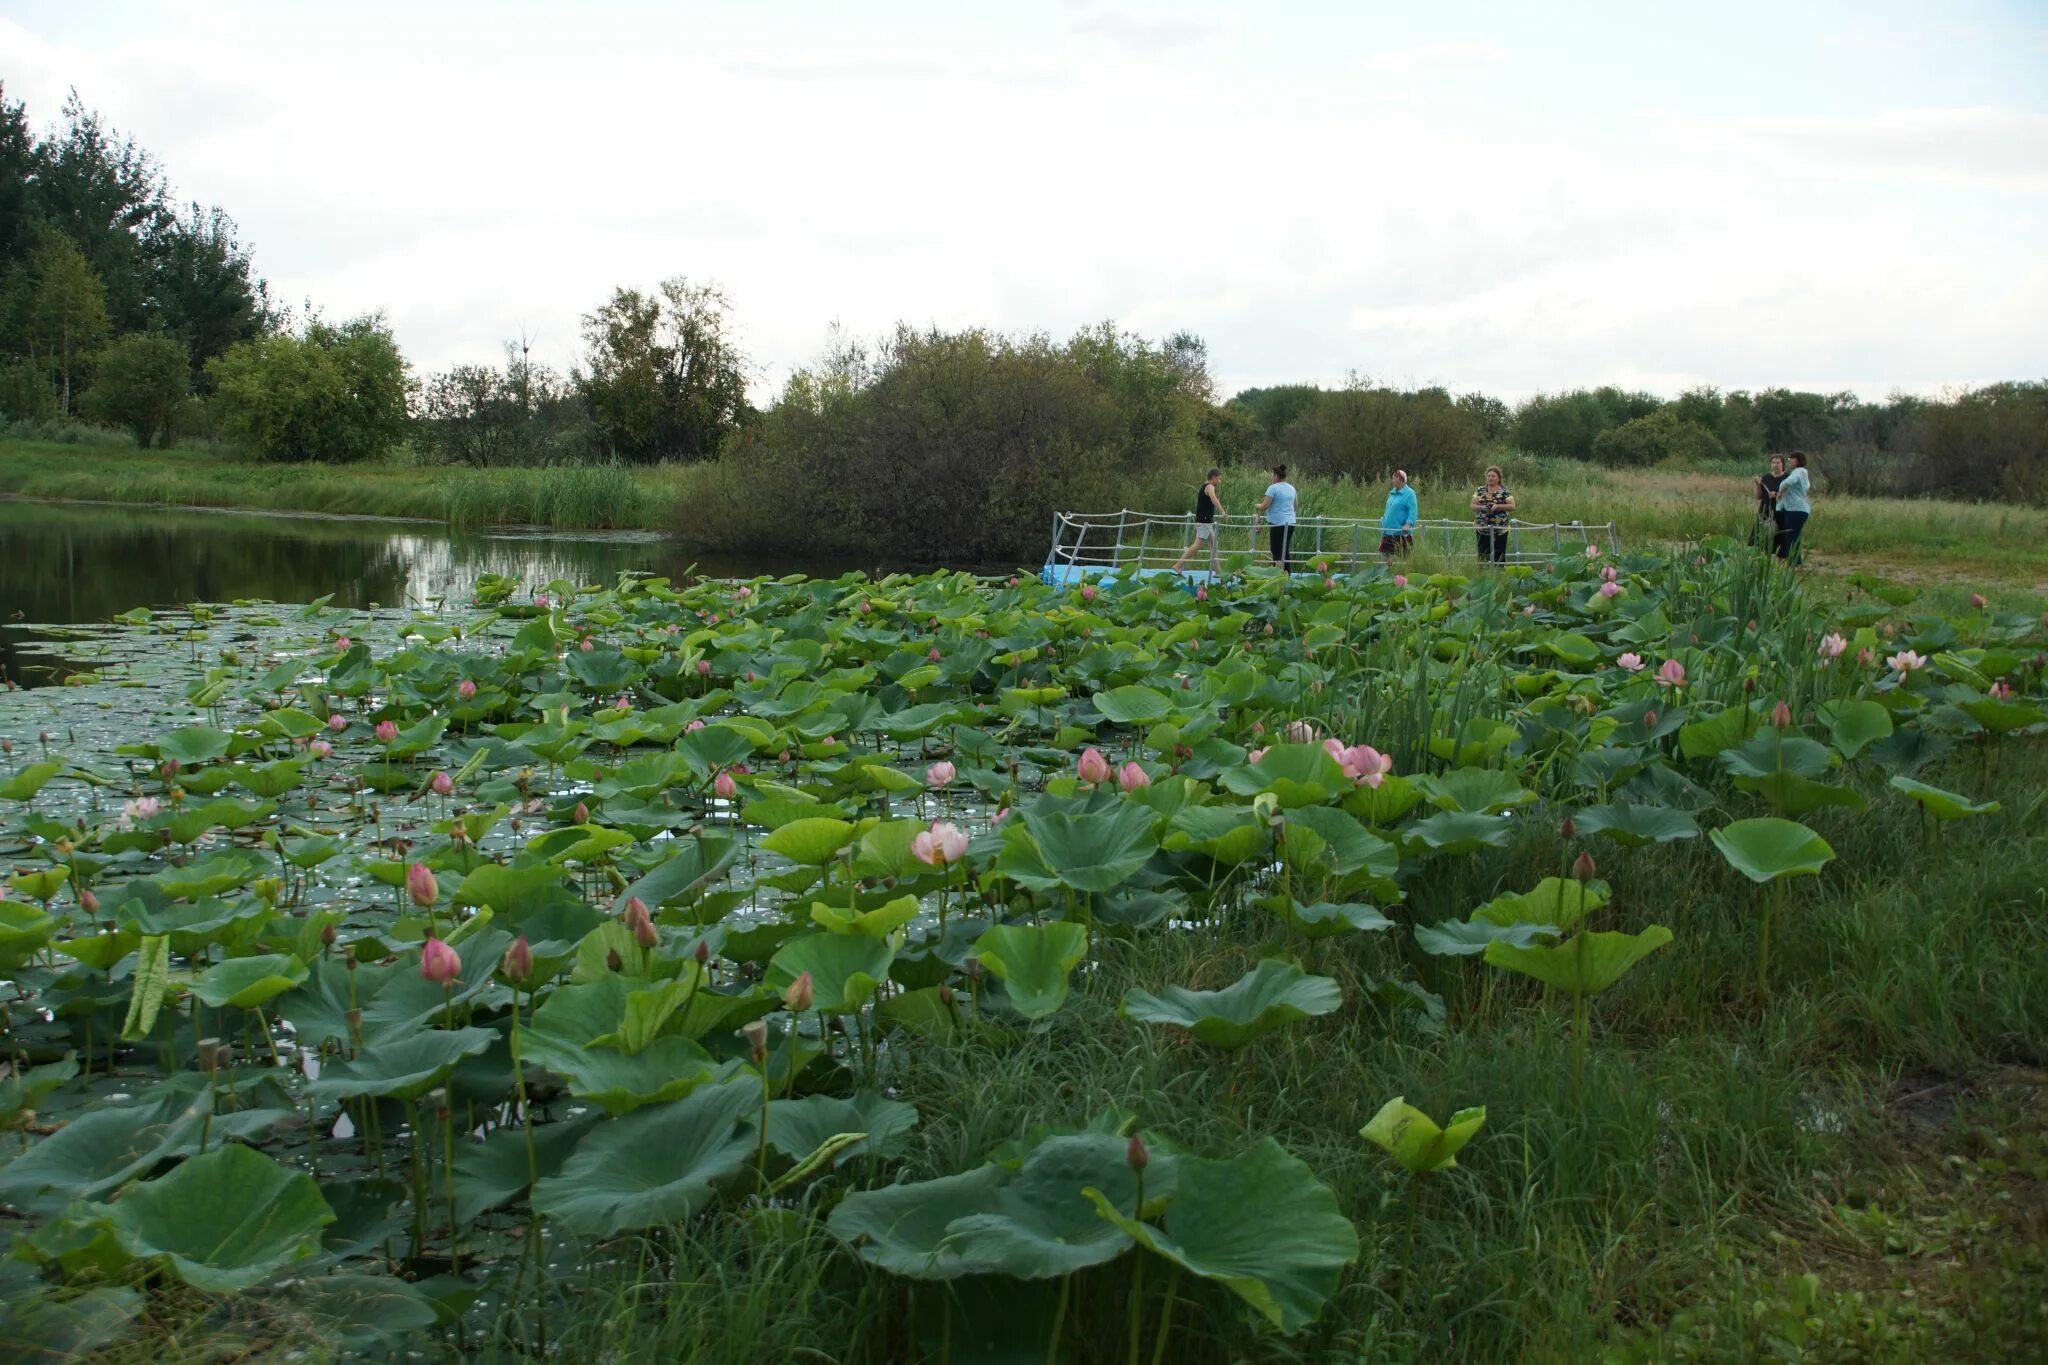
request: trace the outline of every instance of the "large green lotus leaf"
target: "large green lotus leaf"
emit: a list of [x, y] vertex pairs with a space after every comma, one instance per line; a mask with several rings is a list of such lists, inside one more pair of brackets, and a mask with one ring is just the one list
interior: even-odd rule
[[829, 932], [841, 934], [859, 934], [872, 939], [885, 940], [916, 918], [919, 911], [919, 901], [915, 895], [905, 895], [885, 902], [881, 906], [865, 910], [849, 906], [812, 903], [811, 919]]
[[1576, 997], [1590, 996], [1608, 989], [1642, 958], [1672, 941], [1672, 932], [1662, 925], [1653, 925], [1638, 933], [1582, 931], [1571, 939], [1551, 946], [1518, 946], [1508, 942], [1495, 942], [1485, 947], [1485, 962], [1531, 977]]
[[1719, 758], [1725, 770], [1735, 777], [1764, 777], [1784, 773], [1817, 779], [1828, 771], [1832, 759], [1826, 747], [1818, 742], [1772, 726], [1765, 726], [1744, 741], [1721, 752]]
[[1440, 810], [1494, 814], [1535, 800], [1535, 793], [1523, 787], [1515, 777], [1499, 769], [1463, 767], [1441, 775], [1423, 775], [1414, 779], [1414, 786], [1428, 803]]
[[32, 798], [42, 787], [62, 770], [62, 764], [55, 762], [39, 762], [25, 765], [0, 786], [0, 799], [26, 802]]
[[1354, 932], [1378, 932], [1391, 928], [1393, 923], [1371, 904], [1318, 902], [1303, 904], [1284, 896], [1272, 896], [1259, 902], [1289, 926], [1290, 931], [1311, 939], [1321, 939]]
[[1264, 851], [1270, 839], [1268, 824], [1256, 818], [1249, 807], [1229, 806], [1198, 806], [1185, 809], [1172, 816], [1163, 844], [1170, 851], [1190, 851], [1199, 853], [1226, 867], [1240, 866]]
[[738, 841], [726, 838], [700, 837], [695, 839], [667, 841], [677, 851], [629, 886], [614, 899], [613, 912], [622, 914], [628, 900], [636, 896], [656, 911], [670, 906], [688, 904], [698, 899], [709, 884], [721, 876], [737, 862], [742, 850]]
[[1818, 874], [1835, 855], [1827, 842], [1801, 823], [1772, 817], [1739, 820], [1710, 833], [1710, 838], [1732, 868], [1756, 883], [1766, 883], [1782, 877]]
[[1867, 800], [1854, 788], [1821, 782], [1790, 772], [1781, 772], [1764, 776], [1738, 776], [1733, 780], [1739, 789], [1763, 796], [1776, 814], [1789, 817], [1803, 815], [1813, 810], [1828, 806], [1846, 807], [1860, 812], [1868, 809]]
[[0, 1169], [0, 1200], [21, 1208], [47, 1190], [67, 1201], [94, 1197], [174, 1156], [196, 1148], [201, 1128], [212, 1110], [211, 1095], [201, 1074], [183, 1073], [157, 1087], [147, 1098], [127, 1103], [104, 1102], [74, 1118]]
[[755, 1149], [738, 1122], [762, 1103], [761, 1091], [747, 1078], [738, 1078], [719, 1084], [702, 1086], [678, 1101], [646, 1108], [599, 1125], [587, 1134], [556, 1176], [542, 1178], [533, 1189], [533, 1210], [584, 1236], [609, 1237], [628, 1230], [681, 1222], [711, 1202], [715, 1183], [739, 1171]]
[[1475, 922], [1485, 922], [1504, 927], [1528, 923], [1568, 929], [1590, 913], [1607, 904], [1610, 898], [1610, 888], [1606, 882], [1598, 879], [1582, 882], [1569, 878], [1545, 877], [1531, 891], [1504, 894], [1474, 909], [1468, 918]]
[[290, 760], [279, 760], [261, 765], [235, 764], [233, 770], [235, 781], [255, 796], [267, 799], [280, 797], [298, 785], [302, 772], [302, 763]]
[[1118, 801], [1101, 811], [1079, 814], [1027, 810], [1020, 816], [1047, 869], [1065, 885], [1084, 892], [1104, 893], [1118, 888], [1149, 859], [1157, 847], [1152, 830], [1154, 818], [1150, 810], [1133, 802]]
[[785, 944], [768, 963], [764, 980], [771, 990], [783, 993], [802, 972], [811, 973], [814, 995], [813, 1008], [824, 1013], [838, 1014], [854, 1012], [868, 1003], [880, 981], [885, 980], [895, 952], [889, 942], [853, 934], [813, 933]]
[[1057, 1012], [1068, 994], [1068, 974], [1088, 954], [1088, 932], [1083, 925], [1063, 920], [1031, 925], [995, 925], [975, 942], [974, 951], [988, 970], [1002, 980], [1012, 1005], [1027, 1018], [1036, 1019]]
[[1336, 874], [1344, 877], [1361, 871], [1374, 878], [1391, 878], [1399, 867], [1399, 852], [1392, 844], [1365, 829], [1354, 816], [1333, 806], [1300, 807], [1287, 812], [1287, 828], [1305, 827], [1312, 830], [1326, 842], [1321, 855]]
[[860, 878], [910, 877], [930, 872], [930, 867], [917, 859], [911, 847], [917, 835], [928, 828], [927, 822], [916, 820], [897, 820], [879, 823], [863, 834], [857, 846], [852, 868], [853, 875]]
[[71, 870], [68, 866], [58, 865], [15, 875], [9, 878], [8, 885], [20, 897], [46, 903], [52, 900], [70, 878]]
[[855, 826], [849, 822], [828, 817], [810, 817], [793, 821], [770, 833], [761, 840], [762, 848], [804, 865], [821, 865], [830, 861], [854, 839]]
[[1829, 727], [1831, 738], [1836, 748], [1847, 758], [1854, 759], [1869, 745], [1893, 735], [1894, 727], [1890, 714], [1878, 703], [1865, 699], [1823, 702], [1817, 709], [1820, 720]]
[[274, 871], [275, 863], [261, 854], [248, 849], [229, 849], [210, 854], [180, 867], [167, 868], [146, 880], [173, 900], [196, 900], [219, 895], [223, 892], [241, 887]]
[[530, 1064], [539, 1065], [560, 1077], [573, 1096], [596, 1104], [615, 1116], [680, 1098], [701, 1086], [720, 1084], [741, 1069], [738, 1061], [719, 1063], [694, 1041], [675, 1035], [658, 1037], [637, 1053], [627, 1054], [608, 1047], [570, 1046], [549, 1035], [526, 1031], [520, 1035], [521, 1056]]
[[1572, 817], [1578, 831], [1585, 834], [1602, 834], [1624, 846], [1636, 847], [1699, 837], [1698, 823], [1689, 812], [1667, 807], [1623, 802], [1579, 809]]
[[457, 1221], [466, 1224], [493, 1209], [507, 1205], [529, 1190], [531, 1169], [543, 1178], [557, 1174], [581, 1138], [600, 1118], [592, 1112], [566, 1120], [537, 1124], [532, 1131], [532, 1151], [529, 1157], [527, 1130], [517, 1123], [503, 1125], [490, 1132], [482, 1142], [463, 1142], [456, 1150], [453, 1179]]
[[57, 926], [56, 917], [18, 900], [0, 898], [0, 965], [11, 967], [25, 961], [48, 943]]
[[1753, 711], [1743, 706], [1730, 706], [1709, 716], [1688, 722], [1679, 729], [1680, 750], [1685, 758], [1697, 760], [1712, 758], [1740, 742], [1755, 723]]
[[793, 1100], [779, 1099], [769, 1104], [767, 1116], [767, 1142], [790, 1159], [801, 1161], [846, 1134], [863, 1134], [863, 1138], [832, 1153], [834, 1165], [862, 1156], [894, 1156], [904, 1149], [919, 1117], [914, 1106], [871, 1091], [859, 1091], [849, 1097], [816, 1094]]
[[352, 1060], [332, 1061], [314, 1084], [315, 1093], [328, 1100], [374, 1097], [412, 1100], [445, 1081], [461, 1058], [481, 1054], [499, 1037], [492, 1029], [466, 1028], [452, 1031], [425, 1029], [379, 1035]]
[[580, 899], [564, 882], [568, 874], [563, 868], [545, 863], [513, 868], [488, 862], [469, 871], [454, 892], [453, 903], [457, 906], [491, 908], [498, 923], [517, 927], [544, 910], [566, 902], [580, 903]]
[[1361, 784], [1342, 802], [1345, 809], [1369, 825], [1382, 828], [1390, 827], [1422, 801], [1422, 794], [1413, 781], [1398, 775], [1385, 776], [1377, 787]]
[[875, 727], [884, 735], [899, 742], [925, 738], [944, 724], [961, 716], [961, 708], [955, 703], [932, 703], [909, 707], [883, 716]]
[[256, 1008], [303, 983], [308, 978], [308, 967], [298, 957], [285, 954], [263, 955], [228, 959], [211, 967], [191, 983], [191, 993], [210, 1007]]
[[827, 1229], [853, 1249], [860, 1258], [892, 1273], [925, 1280], [944, 1280], [991, 1271], [991, 1267], [965, 1257], [949, 1235], [950, 1226], [959, 1219], [995, 1211], [997, 1192], [1010, 1181], [1012, 1173], [1000, 1166], [984, 1165], [968, 1172], [927, 1181], [894, 1185], [851, 1193], [830, 1213]]
[[165, 1257], [173, 1274], [197, 1289], [221, 1293], [247, 1288], [296, 1260], [311, 1256], [318, 1249], [320, 1229], [336, 1217], [310, 1175], [290, 1170], [249, 1147], [230, 1142], [184, 1162], [160, 1178], [135, 1187], [113, 1206], [109, 1222], [127, 1252], [139, 1259]]
[[1471, 956], [1483, 953], [1488, 946], [1498, 941], [1524, 947], [1559, 933], [1556, 926], [1538, 923], [1520, 922], [1503, 925], [1479, 917], [1468, 921], [1446, 920], [1433, 925], [1414, 925], [1414, 936], [1419, 949], [1433, 956]]
[[343, 1347], [345, 1359], [374, 1345], [398, 1346], [417, 1333], [438, 1323], [442, 1315], [421, 1288], [390, 1274], [310, 1275], [292, 1282], [289, 1292], [290, 1312], [319, 1334], [323, 1343]]
[[1487, 847], [1506, 847], [1511, 835], [1511, 821], [1505, 816], [1452, 811], [1445, 811], [1413, 822], [1402, 832], [1409, 841], [1431, 852], [1446, 855], [1466, 855]]
[[165, 759], [175, 759], [184, 764], [203, 763], [227, 753], [233, 737], [226, 732], [206, 726], [192, 726], [173, 731], [157, 742], [158, 756]]
[[1148, 725], [1166, 718], [1172, 711], [1172, 700], [1164, 693], [1144, 685], [1129, 685], [1098, 693], [1092, 699], [1096, 710], [1112, 722], [1128, 725]]
[[1990, 697], [1965, 699], [1956, 703], [1957, 707], [1987, 731], [2001, 735], [2048, 722], [2048, 716], [2039, 707]]
[[1944, 822], [1961, 818], [1992, 813], [2000, 809], [2000, 803], [1994, 800], [1980, 803], [1971, 803], [1966, 797], [1900, 775], [1890, 778], [1889, 785], [1907, 796], [1922, 807], [1933, 819]]
[[1582, 667], [1589, 665], [1600, 659], [1603, 652], [1598, 644], [1583, 635], [1557, 630], [1537, 644], [1538, 648], [1566, 663]]
[[1199, 1041], [1228, 1050], [1238, 1049], [1262, 1034], [1295, 1020], [1330, 1013], [1341, 1005], [1341, 991], [1334, 979], [1306, 974], [1298, 964], [1268, 958], [1230, 986], [1218, 991], [1196, 991], [1170, 985], [1157, 994], [1134, 988], [1122, 999], [1121, 1014], [1135, 1021], [1169, 1024], [1187, 1028]]
[[822, 803], [815, 798], [778, 798], [750, 800], [742, 809], [740, 818], [746, 823], [772, 831], [799, 819], [821, 817], [848, 819], [854, 813], [841, 805]]
[[1250, 796], [1270, 791], [1277, 796], [1282, 806], [1290, 809], [1300, 806], [1324, 804], [1340, 793], [1348, 792], [1355, 784], [1324, 748], [1315, 744], [1275, 744], [1254, 763], [1226, 769], [1219, 777], [1225, 787], [1240, 795]]
[[565, 866], [572, 863], [592, 863], [611, 850], [633, 843], [633, 836], [626, 832], [592, 824], [577, 824], [550, 831], [534, 839], [527, 845], [526, 854], [558, 866]]
[[1455, 1154], [1475, 1135], [1486, 1119], [1485, 1107], [1472, 1107], [1455, 1112], [1446, 1126], [1440, 1128], [1433, 1119], [1398, 1096], [1386, 1102], [1360, 1134], [1389, 1153], [1411, 1174], [1422, 1175], [1456, 1166]]
[[1100, 1215], [1151, 1250], [1196, 1275], [1225, 1285], [1286, 1334], [1314, 1321], [1337, 1286], [1343, 1267], [1358, 1259], [1356, 1231], [1340, 1210], [1334, 1192], [1317, 1180], [1311, 1170], [1268, 1136], [1248, 1152], [1225, 1161], [1183, 1156], [1178, 1163], [1178, 1191], [1160, 1227], [1128, 1218], [1097, 1191], [1088, 1192]]

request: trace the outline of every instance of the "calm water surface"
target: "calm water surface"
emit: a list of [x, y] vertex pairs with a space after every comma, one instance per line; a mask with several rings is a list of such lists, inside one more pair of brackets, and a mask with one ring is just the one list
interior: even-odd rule
[[803, 572], [823, 576], [885, 567], [845, 560], [708, 558], [669, 537], [645, 532], [557, 532], [540, 529], [454, 531], [435, 523], [307, 515], [283, 515], [0, 500], [0, 670], [18, 686], [59, 682], [66, 669], [57, 633], [36, 628], [95, 624], [139, 606], [162, 610], [187, 604], [256, 598], [303, 603], [331, 593], [336, 607], [465, 604], [480, 574], [494, 573], [518, 579], [527, 591], [557, 578], [584, 584], [611, 584], [623, 570], [681, 578], [694, 567], [698, 575], [741, 576]]

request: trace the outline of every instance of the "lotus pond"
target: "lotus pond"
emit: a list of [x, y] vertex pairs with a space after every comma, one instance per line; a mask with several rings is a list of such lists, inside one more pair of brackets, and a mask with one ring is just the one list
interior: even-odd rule
[[[2048, 955], [2040, 925], [2044, 623], [1988, 604], [1951, 618], [1915, 613], [1909, 591], [1869, 581], [1833, 610], [1742, 548], [1719, 542], [1678, 554], [1581, 558], [1489, 577], [1251, 579], [1197, 594], [1160, 580], [1068, 587], [964, 575], [522, 584], [486, 573], [469, 604], [435, 613], [244, 602], [118, 617], [63, 686], [0, 694], [0, 992], [4, 1341], [53, 1352], [329, 1356], [1112, 1361], [1661, 1354], [1662, 1332], [1711, 1308], [1723, 1275], [1839, 1170], [1866, 1096], [1903, 1068], [2041, 1063], [2048, 1040]], [[1736, 1307], [1715, 1348], [1741, 1354], [1758, 1315]]]

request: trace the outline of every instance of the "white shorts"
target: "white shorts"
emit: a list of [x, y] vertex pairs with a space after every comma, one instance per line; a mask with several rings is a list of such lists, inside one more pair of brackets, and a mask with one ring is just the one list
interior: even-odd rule
[[1216, 527], [1214, 523], [1195, 523], [1194, 528], [1194, 543], [1199, 544], [1206, 542], [1214, 542], [1216, 538]]

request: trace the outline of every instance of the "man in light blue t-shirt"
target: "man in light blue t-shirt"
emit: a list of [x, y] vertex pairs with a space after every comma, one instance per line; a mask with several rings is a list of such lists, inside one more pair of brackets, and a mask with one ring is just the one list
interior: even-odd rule
[[1270, 545], [1272, 558], [1283, 574], [1290, 572], [1291, 543], [1296, 519], [1297, 491], [1287, 480], [1287, 465], [1280, 464], [1272, 467], [1273, 481], [1265, 491], [1264, 497], [1255, 510], [1255, 523], [1258, 516], [1265, 515], [1270, 528]]
[[1419, 501], [1413, 489], [1409, 487], [1405, 471], [1396, 469], [1383, 511], [1380, 553], [1384, 562], [1389, 564], [1396, 553], [1405, 555], [1412, 551], [1413, 535], [1419, 521]]

